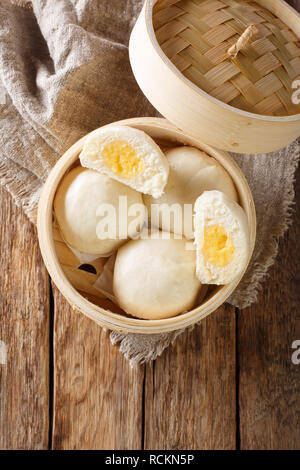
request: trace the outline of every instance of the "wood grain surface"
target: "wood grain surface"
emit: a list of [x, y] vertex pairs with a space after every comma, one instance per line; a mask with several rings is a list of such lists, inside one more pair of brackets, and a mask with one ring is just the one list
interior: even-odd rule
[[191, 331], [187, 331], [177, 339], [173, 347], [169, 348], [154, 364], [146, 366], [145, 399], [145, 426], [144, 449], [235, 449], [236, 443], [236, 386], [235, 331], [235, 310], [227, 304], [204, 320]]
[[110, 342], [108, 334], [91, 320], [72, 310], [60, 293], [54, 288], [54, 381], [54, 396], [53, 449], [140, 449], [142, 436], [142, 415], [143, 367], [131, 369], [127, 361]]
[[0, 339], [6, 346], [6, 364], [0, 364], [0, 449], [44, 449], [48, 447], [49, 417], [49, 279], [41, 258], [35, 229], [19, 208], [14, 205], [12, 199], [5, 190], [0, 188], [0, 256], [1, 260], [0, 283]]
[[299, 254], [300, 226], [300, 168], [297, 170], [297, 182], [295, 186], [297, 203], [293, 219], [293, 224], [279, 245], [278, 257], [275, 264], [270, 271], [270, 277], [264, 284], [257, 304], [238, 313], [237, 329], [238, 333], [239, 393], [240, 446], [244, 449], [300, 449], [300, 365], [293, 365], [291, 358], [293, 352], [292, 345], [293, 341], [300, 339], [300, 258]]
[[[6, 347], [7, 353], [6, 364], [1, 364], [4, 357], [0, 349], [0, 449], [9, 449], [272, 449], [300, 449], [300, 366], [291, 362], [293, 340], [300, 340], [299, 251], [300, 227], [300, 169], [297, 174], [297, 202], [292, 225], [280, 244], [278, 257], [265, 282], [257, 304], [241, 312], [225, 305], [192, 330], [186, 332], [153, 364], [132, 369], [117, 349], [110, 344], [108, 334], [91, 321], [72, 310], [55, 287], [49, 291], [50, 281], [41, 259], [35, 230], [5, 191], [0, 189], [0, 249], [1, 262], [0, 285], [0, 348]], [[291, 2], [300, 12], [300, 0]]]

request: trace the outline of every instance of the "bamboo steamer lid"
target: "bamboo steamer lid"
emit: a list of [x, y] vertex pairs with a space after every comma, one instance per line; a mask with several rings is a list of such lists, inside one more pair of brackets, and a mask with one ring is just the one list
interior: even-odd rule
[[145, 4], [131, 35], [129, 48], [131, 65], [138, 83], [144, 93], [157, 110], [177, 127], [209, 144], [221, 149], [241, 153], [267, 153], [281, 148], [300, 136], [300, 103], [292, 99], [296, 87], [300, 88], [300, 15], [282, 0], [146, 0]]

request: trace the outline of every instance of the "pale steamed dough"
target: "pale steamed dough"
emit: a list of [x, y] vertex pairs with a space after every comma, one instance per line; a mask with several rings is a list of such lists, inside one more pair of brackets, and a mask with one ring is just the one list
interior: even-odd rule
[[[54, 209], [57, 220], [64, 239], [69, 245], [85, 253], [93, 254], [106, 255], [117, 249], [120, 245], [124, 243], [129, 236], [133, 238], [141, 228], [145, 220], [145, 207], [143, 203], [141, 194], [127, 186], [96, 171], [80, 167], [76, 167], [67, 174], [62, 181], [57, 191], [54, 202]], [[113, 224], [116, 229], [116, 234], [107, 239], [99, 239], [99, 223], [105, 214], [97, 215], [97, 211], [105, 204], [109, 204], [116, 208], [117, 224]], [[119, 196], [127, 196], [127, 201], [128, 209], [135, 204], [139, 204], [140, 211], [130, 217], [127, 216], [128, 211], [122, 212], [122, 219], [125, 223], [128, 222], [128, 229], [124, 234], [124, 239], [120, 239], [118, 235]]]
[[141, 130], [126, 126], [109, 125], [111, 126], [98, 129], [87, 136], [82, 151], [79, 156], [82, 166], [96, 170], [142, 193], [149, 194], [155, 198], [161, 196], [167, 181], [169, 169], [167, 160], [164, 154], [160, 148], [151, 137]]
[[197, 249], [197, 275], [200, 281], [205, 284], [211, 284], [222, 285], [231, 283], [239, 276], [241, 276], [247, 265], [250, 247], [249, 230], [247, 217], [242, 207], [230, 199], [223, 193], [219, 191], [205, 191], [197, 200], [195, 204], [195, 242]]
[[128, 313], [136, 317], [146, 319], [159, 319], [171, 317], [191, 309], [194, 305], [201, 285], [196, 276], [196, 260], [195, 251], [186, 249], [187, 239], [152, 239], [148, 238], [130, 241], [118, 249], [114, 271], [113, 290], [119, 305]]
[[[163, 194], [160, 198], [155, 199], [147, 195], [144, 196], [144, 201], [147, 207], [150, 216], [151, 210], [151, 205], [157, 204], [165, 206], [153, 206], [151, 222], [163, 230], [181, 234], [190, 239], [193, 239], [193, 223], [192, 210], [186, 212], [186, 217], [183, 224], [180, 223], [180, 218], [176, 220], [173, 216], [169, 217], [170, 206], [174, 204], [180, 205], [183, 213], [184, 204], [189, 204], [193, 207], [196, 200], [204, 191], [213, 190], [219, 190], [226, 194], [231, 200], [238, 201], [238, 196], [233, 181], [225, 169], [216, 160], [205, 153], [195, 148], [186, 146], [170, 149], [165, 152], [169, 165], [169, 174], [168, 181]], [[159, 223], [154, 223], [156, 219]]]

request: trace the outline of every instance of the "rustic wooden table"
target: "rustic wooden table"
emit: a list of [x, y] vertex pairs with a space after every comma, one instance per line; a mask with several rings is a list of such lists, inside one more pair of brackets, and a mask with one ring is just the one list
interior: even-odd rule
[[[300, 225], [300, 170], [298, 170], [296, 189], [297, 202], [292, 225], [280, 244], [278, 257], [260, 294], [258, 303], [242, 311], [225, 305], [191, 331], [184, 334], [154, 363], [131, 370], [128, 363], [110, 342], [107, 333], [82, 315], [74, 313], [50, 281], [40, 255], [36, 231], [4, 190], [0, 189], [0, 244], [1, 248], [0, 297], [0, 339], [7, 347], [7, 363], [0, 365], [0, 449], [300, 449], [300, 366], [292, 363], [292, 341], [300, 340], [299, 253]], [[292, 2], [300, 11], [300, 0]]]

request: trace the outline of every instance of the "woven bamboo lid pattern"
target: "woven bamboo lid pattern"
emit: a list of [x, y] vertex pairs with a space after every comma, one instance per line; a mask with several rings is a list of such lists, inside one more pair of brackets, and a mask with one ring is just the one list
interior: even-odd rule
[[[257, 3], [246, 0], [237, 1], [232, 0], [158, 0], [153, 9], [153, 23], [156, 36], [162, 50], [182, 74], [200, 88], [216, 98], [230, 105], [248, 112], [269, 116], [286, 116], [300, 113], [300, 105], [293, 104], [291, 97], [293, 92], [292, 85], [293, 81], [300, 78], [300, 41], [287, 25], [272, 13]], [[254, 25], [255, 31], [254, 35], [235, 57], [228, 56], [228, 49], [236, 43], [250, 25]]]

